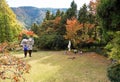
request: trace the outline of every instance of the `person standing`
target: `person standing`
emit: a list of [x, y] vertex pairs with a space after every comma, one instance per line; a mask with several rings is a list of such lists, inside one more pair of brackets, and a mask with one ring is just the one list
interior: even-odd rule
[[29, 57], [33, 57], [31, 56], [32, 52], [34, 43], [34, 40], [31, 36], [28, 40], [28, 49]]
[[24, 57], [27, 57], [28, 47], [28, 40], [29, 39], [25, 38], [21, 41], [21, 44], [20, 44], [23, 48], [24, 53]]

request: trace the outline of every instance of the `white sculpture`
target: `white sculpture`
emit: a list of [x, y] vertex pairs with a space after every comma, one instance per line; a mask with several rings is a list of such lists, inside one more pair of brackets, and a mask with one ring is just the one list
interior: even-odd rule
[[71, 51], [71, 41], [69, 39], [68, 47], [68, 51]]

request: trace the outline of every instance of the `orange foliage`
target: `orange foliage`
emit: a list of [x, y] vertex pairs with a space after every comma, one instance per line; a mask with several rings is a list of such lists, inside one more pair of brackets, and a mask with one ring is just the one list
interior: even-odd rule
[[[95, 26], [95, 24], [85, 23], [84, 24], [84, 25], [79, 23], [77, 19], [75, 18], [70, 19], [72, 20], [67, 20], [66, 31], [66, 33], [65, 38], [70, 40], [74, 42], [76, 44], [77, 43], [81, 43], [79, 42], [84, 41], [83, 38], [82, 37], [86, 34], [88, 36], [87, 34], [88, 30], [94, 28]], [[92, 39], [88, 37], [83, 37], [86, 39], [85, 42], [89, 42], [87, 43], [93, 42], [93, 39]], [[78, 31], [81, 30], [83, 34], [84, 35], [79, 36], [77, 33], [77, 31]], [[84, 27], [84, 31], [83, 29]]]
[[61, 17], [56, 17], [55, 19], [55, 23], [58, 24], [60, 23], [61, 19]]
[[26, 34], [29, 35], [34, 35], [34, 32], [32, 31], [27, 31]]
[[24, 34], [30, 36], [34, 36], [35, 34], [33, 31], [29, 30], [27, 30], [23, 29], [19, 35], [20, 36], [22, 36]]
[[14, 82], [21, 82], [21, 80], [24, 80], [22, 82], [25, 82], [25, 77], [24, 79], [23, 74], [28, 73], [29, 73], [29, 71], [31, 67], [30, 65], [25, 62], [22, 58], [19, 58], [9, 54], [8, 52], [6, 55], [6, 51], [8, 51], [7, 48], [8, 47], [10, 46], [5, 42], [6, 43], [1, 44], [0, 48], [1, 47], [3, 52], [4, 53], [0, 55], [0, 79], [5, 80], [5, 79], [9, 79]]
[[34, 35], [34, 32], [29, 30], [22, 30], [21, 34], [22, 33], [23, 34], [30, 35]]
[[68, 39], [72, 40], [74, 38], [76, 38], [74, 37], [78, 34], [76, 32], [82, 28], [84, 26], [78, 22], [76, 18], [72, 18], [71, 20], [67, 19], [66, 32], [67, 30], [65, 38]]
[[7, 54], [7, 52], [4, 52], [4, 50], [8, 45], [8, 43], [6, 42], [2, 43], [0, 45], [0, 52], [3, 52]]
[[0, 52], [2, 52], [2, 48], [0, 46]]
[[18, 38], [20, 41], [23, 35], [24, 34], [28, 36], [36, 36], [36, 35], [33, 31], [29, 30], [27, 30], [23, 29], [19, 35]]
[[85, 23], [85, 27], [87, 27], [91, 29], [95, 27], [95, 24], [91, 24]]

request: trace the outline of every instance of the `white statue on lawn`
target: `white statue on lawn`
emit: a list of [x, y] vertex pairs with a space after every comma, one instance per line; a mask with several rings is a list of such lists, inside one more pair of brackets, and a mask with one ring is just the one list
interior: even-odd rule
[[68, 51], [71, 51], [71, 41], [69, 39], [68, 47]]

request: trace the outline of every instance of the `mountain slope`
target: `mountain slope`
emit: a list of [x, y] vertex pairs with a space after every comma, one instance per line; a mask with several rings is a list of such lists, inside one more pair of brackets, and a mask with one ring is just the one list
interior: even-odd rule
[[[51, 13], [55, 14], [58, 9], [59, 8], [39, 8], [28, 6], [25, 6], [21, 7], [16, 7], [18, 8], [14, 7], [10, 8], [13, 10], [16, 15], [18, 20], [24, 25], [27, 27], [30, 27], [33, 23], [37, 23], [40, 24], [43, 20], [45, 16], [47, 10], [51, 11]], [[67, 9], [65, 8], [61, 8], [60, 10], [65, 12]]]

